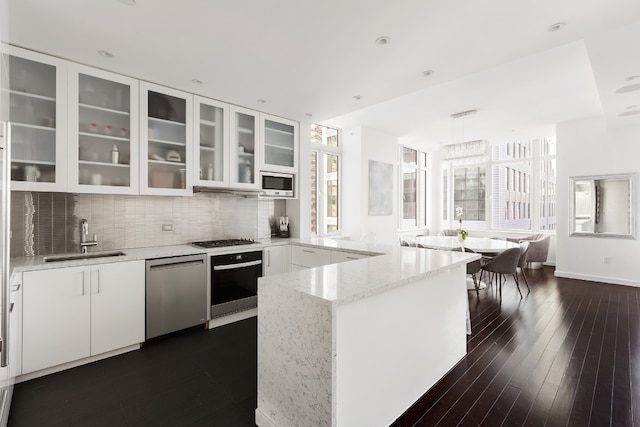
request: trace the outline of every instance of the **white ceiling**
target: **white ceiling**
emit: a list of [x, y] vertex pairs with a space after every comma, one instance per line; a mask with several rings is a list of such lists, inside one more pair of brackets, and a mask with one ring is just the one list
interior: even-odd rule
[[[623, 80], [640, 72], [640, 2], [636, 0], [240, 0], [137, 0], [134, 7], [117, 0], [9, 0], [10, 43], [23, 47], [293, 119], [320, 122], [344, 128], [362, 125], [374, 127], [398, 136], [402, 142], [411, 145], [450, 142], [458, 138], [499, 140], [554, 133], [554, 123], [604, 113], [612, 126], [640, 124], [640, 114], [623, 117], [617, 115], [640, 110], [640, 97], [640, 91], [616, 94], [619, 87], [640, 82]], [[478, 114], [465, 118], [464, 137], [461, 123], [450, 118], [453, 113], [477, 108]], [[549, 32], [547, 28], [556, 21], [568, 23], [561, 31]], [[389, 36], [392, 41], [383, 47], [374, 43], [379, 36]], [[97, 55], [98, 50], [108, 50], [116, 56], [110, 60]], [[427, 68], [436, 71], [430, 78], [421, 76]], [[195, 85], [191, 79], [201, 79], [205, 84]]]

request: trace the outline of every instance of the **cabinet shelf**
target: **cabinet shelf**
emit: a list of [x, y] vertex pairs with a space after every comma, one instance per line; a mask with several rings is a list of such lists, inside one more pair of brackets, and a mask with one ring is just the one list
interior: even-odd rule
[[217, 149], [212, 147], [206, 146], [200, 146], [200, 148], [201, 150], [215, 152], [216, 150]]
[[210, 127], [215, 127], [219, 126], [219, 124], [215, 122], [203, 119], [201, 119], [199, 123]]
[[15, 122], [11, 124], [15, 127], [33, 129], [55, 132], [56, 128], [45, 126], [38, 125], [34, 125], [23, 123], [22, 123]]
[[40, 100], [44, 100], [54, 102], [56, 101], [56, 99], [52, 97], [34, 94], [29, 93], [15, 90], [10, 90], [4, 89], [1, 91], [10, 93], [12, 95], [17, 95], [22, 96], [27, 98], [31, 98]]
[[130, 114], [129, 112], [120, 110], [111, 109], [103, 107], [100, 107], [88, 104], [84, 104], [80, 103], [79, 106], [82, 108], [90, 109], [100, 111], [113, 113], [123, 115], [129, 116]]
[[163, 160], [148, 159], [148, 161], [149, 163], [166, 165], [177, 166], [183, 166], [183, 168], [186, 164], [183, 162], [175, 162]]
[[154, 122], [168, 124], [179, 126], [186, 127], [186, 124], [182, 122], [173, 121], [171, 120], [163, 119], [152, 117], [148, 117], [149, 122]]
[[178, 142], [172, 141], [156, 139], [153, 139], [149, 138], [148, 141], [149, 142], [157, 143], [161, 144], [177, 146], [183, 147], [187, 144]]
[[40, 165], [55, 166], [55, 162], [47, 161], [32, 160], [22, 159], [12, 159], [11, 161], [12, 163], [29, 164]]
[[282, 134], [290, 136], [292, 136], [295, 134], [292, 132], [286, 131], [278, 129], [273, 128], [265, 127], [265, 130], [268, 131]]
[[238, 133], [249, 134], [253, 135], [254, 134], [254, 130], [253, 129], [245, 128], [240, 128], [240, 127], [236, 130], [238, 130]]
[[241, 157], [250, 157], [250, 158], [254, 157], [254, 153], [243, 152], [239, 152], [238, 155]]
[[289, 147], [265, 143], [265, 147], [273, 148], [288, 151], [294, 151], [294, 149], [293, 147]]
[[103, 166], [118, 168], [129, 168], [130, 166], [129, 164], [113, 163], [102, 162], [94, 161], [79, 160], [77, 163], [86, 165]]
[[103, 139], [120, 141], [124, 141], [129, 142], [129, 138], [119, 137], [115, 136], [96, 133], [81, 132], [77, 133], [81, 136], [86, 136], [99, 139]]

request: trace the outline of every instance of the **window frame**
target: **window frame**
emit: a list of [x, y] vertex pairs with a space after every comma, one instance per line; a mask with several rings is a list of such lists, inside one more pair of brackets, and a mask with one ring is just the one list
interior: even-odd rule
[[[330, 237], [342, 234], [342, 196], [343, 192], [342, 188], [343, 164], [343, 150], [341, 146], [341, 130], [318, 124], [314, 124], [310, 127], [318, 126], [336, 131], [337, 146], [320, 143], [311, 140], [309, 161], [310, 163], [314, 152], [316, 155], [316, 202], [316, 234], [311, 228], [311, 224], [309, 224], [311, 235], [317, 237]], [[327, 199], [328, 195], [325, 190], [325, 186], [327, 181], [327, 173], [325, 169], [325, 155], [333, 155], [338, 157], [338, 167], [336, 172], [331, 172], [337, 174], [337, 218], [336, 231], [326, 232], [326, 228], [328, 224], [327, 217]], [[313, 173], [312, 171], [311, 181], [313, 184]], [[313, 217], [312, 211], [310, 216]]]
[[[399, 184], [398, 199], [399, 212], [398, 219], [398, 230], [402, 231], [417, 230], [426, 228], [428, 223], [428, 203], [429, 163], [429, 153], [408, 146], [398, 145], [398, 180]], [[406, 170], [410, 173], [415, 173], [416, 178], [415, 195], [415, 219], [404, 219], [404, 175]], [[416, 163], [404, 163], [404, 149], [412, 150], [416, 152]]]

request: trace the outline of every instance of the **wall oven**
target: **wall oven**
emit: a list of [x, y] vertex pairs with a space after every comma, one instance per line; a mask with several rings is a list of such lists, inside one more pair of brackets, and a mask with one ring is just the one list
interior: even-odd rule
[[217, 317], [234, 312], [241, 311], [257, 307], [257, 294], [258, 278], [262, 276], [262, 251], [248, 252], [210, 256], [211, 278], [210, 292], [211, 304], [211, 318]]

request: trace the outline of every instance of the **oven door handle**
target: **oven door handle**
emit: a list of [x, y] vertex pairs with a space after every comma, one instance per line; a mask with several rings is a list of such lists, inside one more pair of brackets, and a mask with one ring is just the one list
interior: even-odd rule
[[258, 260], [256, 261], [252, 261], [248, 262], [231, 264], [219, 265], [214, 266], [213, 268], [215, 271], [236, 269], [246, 267], [254, 266], [262, 264], [262, 260]]

